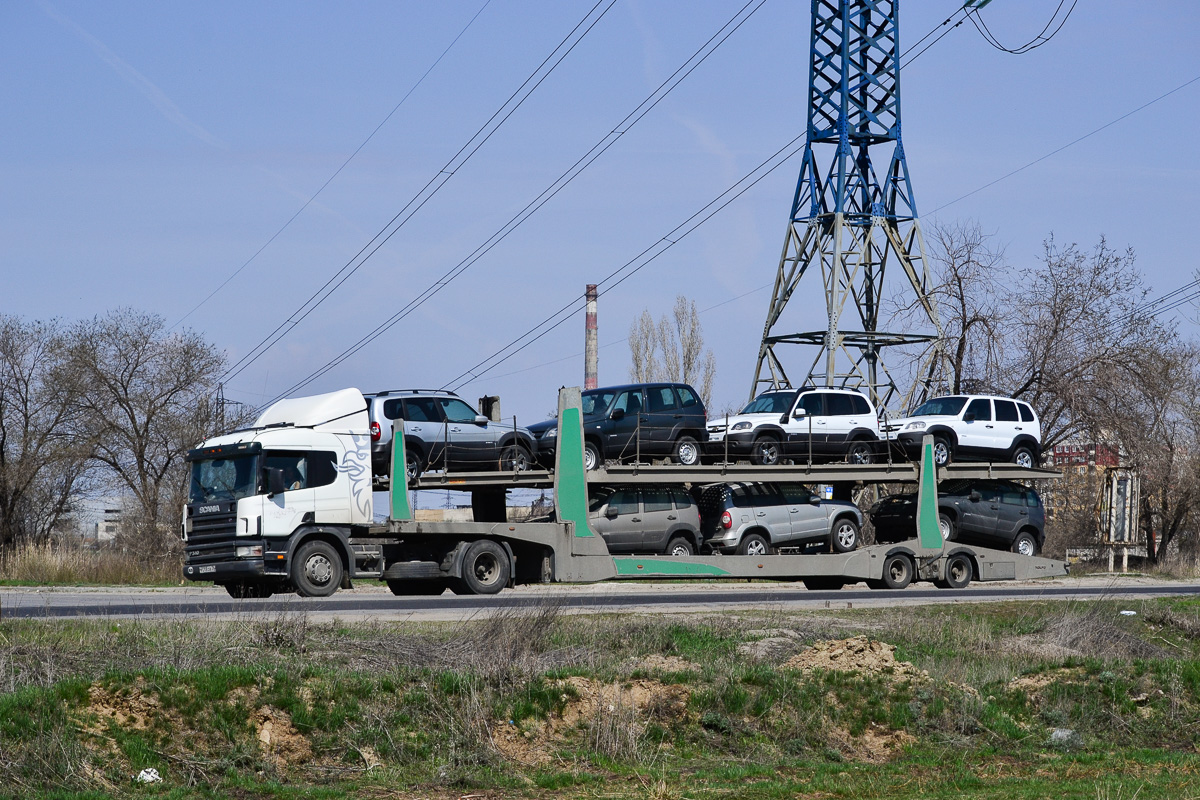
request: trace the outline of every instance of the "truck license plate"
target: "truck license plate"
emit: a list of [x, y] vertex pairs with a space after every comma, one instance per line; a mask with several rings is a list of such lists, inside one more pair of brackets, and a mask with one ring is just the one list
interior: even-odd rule
[[207, 573], [215, 573], [216, 565], [209, 565], [205, 566], [200, 566], [198, 569], [198, 573], [202, 574]]

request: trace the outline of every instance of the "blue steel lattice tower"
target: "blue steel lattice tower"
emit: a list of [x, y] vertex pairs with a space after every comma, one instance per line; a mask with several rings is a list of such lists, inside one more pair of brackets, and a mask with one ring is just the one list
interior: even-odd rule
[[[750, 395], [769, 388], [794, 388], [776, 351], [782, 344], [803, 344], [820, 348], [802, 385], [854, 388], [867, 393], [879, 409], [897, 410], [897, 402], [909, 403], [928, 389], [942, 361], [942, 332], [934, 302], [929, 294], [930, 278], [901, 138], [898, 31], [898, 0], [813, 0], [807, 142]], [[790, 298], [810, 267], [820, 270], [828, 314], [824, 331], [779, 334], [775, 330]], [[917, 309], [925, 333], [879, 331], [880, 296], [889, 267], [901, 270], [906, 279], [899, 282], [905, 293], [910, 288], [916, 295], [902, 298], [902, 304]], [[903, 396], [880, 356], [884, 347], [919, 344], [925, 351], [911, 371], [912, 388]], [[880, 181], [871, 153], [885, 155], [888, 166]], [[828, 168], [822, 173], [817, 153], [826, 153]]]

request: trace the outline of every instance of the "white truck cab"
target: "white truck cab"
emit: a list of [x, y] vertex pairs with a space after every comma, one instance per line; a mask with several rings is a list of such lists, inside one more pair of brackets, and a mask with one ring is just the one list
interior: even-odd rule
[[[227, 587], [233, 595], [242, 596], [241, 588], [265, 576], [278, 575], [278, 589], [299, 576], [287, 574], [292, 552], [309, 539], [327, 541], [333, 554], [346, 550], [336, 545], [349, 537], [350, 526], [373, 523], [370, 432], [365, 398], [356, 388], [278, 402], [269, 407], [251, 427], [208, 440], [186, 455], [191, 467], [188, 501], [183, 519], [183, 537], [186, 544], [185, 577], [195, 580], [212, 580]], [[323, 551], [307, 578], [316, 583], [349, 573], [332, 565], [329, 552]]]

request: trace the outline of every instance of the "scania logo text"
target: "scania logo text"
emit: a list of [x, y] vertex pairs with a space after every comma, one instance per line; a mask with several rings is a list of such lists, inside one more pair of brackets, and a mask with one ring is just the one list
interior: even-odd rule
[[218, 505], [206, 505], [204, 506], [199, 506], [196, 510], [196, 514], [202, 514], [215, 513], [220, 511], [221, 507]]

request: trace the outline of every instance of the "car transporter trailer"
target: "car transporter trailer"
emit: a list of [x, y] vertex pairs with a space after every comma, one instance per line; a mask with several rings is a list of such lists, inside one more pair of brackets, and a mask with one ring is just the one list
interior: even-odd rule
[[[700, 467], [624, 465], [588, 472], [584, 470], [582, 416], [579, 389], [567, 387], [560, 392], [556, 470], [421, 476], [406, 485], [392, 481], [389, 519], [350, 538], [346, 578], [384, 579], [396, 594], [439, 594], [448, 586], [461, 593], [492, 594], [517, 583], [560, 582], [595, 582], [614, 579], [763, 579], [802, 581], [808, 589], [833, 589], [861, 581], [880, 589], [902, 589], [914, 580], [931, 581], [943, 588], [963, 588], [971, 581], [1019, 580], [1068, 574], [1065, 562], [942, 540], [937, 518], [937, 478], [930, 437], [926, 437], [920, 463], [802, 465], [773, 467], [727, 464]], [[868, 546], [846, 553], [804, 553], [761, 556], [739, 555], [642, 556], [610, 554], [603, 539], [588, 526], [587, 481], [604, 484], [704, 484], [732, 481], [836, 483], [918, 483], [918, 510], [913, 540], [891, 544]], [[460, 489], [472, 492], [475, 522], [429, 522], [413, 520], [407, 489]], [[508, 522], [504, 502], [507, 488], [554, 488], [556, 522]], [[1054, 471], [995, 464], [951, 465], [941, 469], [942, 478], [1001, 478], [1025, 480], [1058, 476]], [[403, 434], [394, 433], [392, 475], [406, 475]]]

